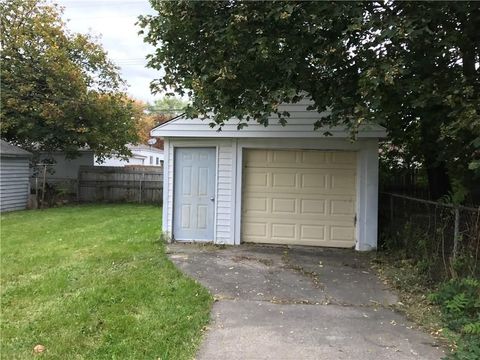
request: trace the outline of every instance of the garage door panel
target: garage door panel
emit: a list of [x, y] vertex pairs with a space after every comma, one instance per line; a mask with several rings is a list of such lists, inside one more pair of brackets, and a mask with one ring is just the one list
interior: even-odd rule
[[300, 202], [300, 206], [301, 214], [306, 215], [311, 215], [309, 214], [318, 215], [327, 215], [326, 208], [327, 200], [322, 198], [318, 199], [313, 199], [309, 198], [311, 199], [301, 199]]
[[281, 188], [279, 187], [275, 189], [271, 187], [270, 188], [251, 187], [253, 191], [249, 192], [248, 196], [251, 197], [255, 195], [264, 196], [270, 196], [274, 197], [278, 194], [287, 197], [291, 195], [298, 197], [317, 198], [317, 197], [326, 198], [333, 196], [343, 196], [347, 195], [351, 197], [355, 195], [356, 192], [339, 189], [319, 189], [313, 188], [308, 190], [309, 194], [305, 196], [305, 191], [300, 188], [298, 190], [285, 187]]
[[264, 171], [256, 172], [251, 171], [246, 174], [244, 179], [245, 185], [245, 187], [249, 188], [250, 187], [267, 187], [269, 182], [268, 180], [269, 176], [269, 174]]
[[284, 191], [287, 187], [289, 193], [297, 193], [302, 194], [306, 193], [333, 194], [345, 195], [348, 194], [355, 194], [355, 187], [356, 181], [355, 170], [343, 169], [270, 169], [248, 168], [244, 178], [244, 188], [249, 189], [250, 192], [263, 192], [276, 193], [279, 191]]
[[329, 170], [333, 169], [344, 170], [348, 170], [353, 168], [352, 164], [342, 164], [322, 163], [318, 164], [312, 163], [305, 163], [301, 162], [288, 164], [289, 163], [283, 163], [259, 162], [250, 164], [245, 168], [252, 169], [287, 169], [287, 171], [291, 169], [301, 169], [305, 171]]
[[289, 199], [287, 198], [273, 198], [272, 201], [272, 212], [273, 214], [278, 213], [290, 215], [295, 215], [297, 212], [297, 204], [296, 206], [297, 200], [294, 198]]
[[321, 241], [325, 239], [325, 232], [326, 226], [318, 225], [314, 225], [308, 224], [310, 225], [300, 225], [300, 238], [307, 241], [318, 240], [316, 241]]
[[265, 237], [267, 234], [267, 228], [268, 224], [264, 222], [261, 223], [255, 222], [246, 221], [245, 224], [244, 235], [248, 236], [257, 237]]
[[320, 165], [325, 165], [327, 162], [327, 155], [329, 155], [325, 152], [311, 151], [302, 151], [301, 154], [301, 163], [307, 166], [310, 165], [315, 165], [315, 168]]
[[244, 199], [244, 213], [260, 214], [289, 215], [310, 215], [319, 216], [323, 215], [328, 216], [348, 216], [353, 219], [355, 213], [355, 201], [350, 197], [340, 196], [336, 197], [313, 194], [307, 198], [301, 198], [296, 194], [282, 194], [281, 197], [277, 197], [273, 194], [258, 193], [256, 197], [249, 197]]
[[322, 242], [316, 239], [314, 240], [303, 240], [296, 242], [293, 244], [290, 242], [282, 242], [276, 239], [272, 238], [260, 238], [248, 242], [255, 243], [269, 244], [280, 245], [294, 245], [309, 246], [322, 247], [322, 246], [326, 247], [345, 248], [347, 249], [352, 248], [351, 242], [345, 241], [338, 241], [330, 240]]
[[272, 223], [271, 226], [271, 232], [272, 238], [285, 239], [288, 241], [291, 238], [295, 238], [296, 236], [296, 230], [297, 224], [293, 223], [294, 224], [282, 223]]
[[355, 214], [354, 201], [350, 199], [344, 200], [340, 200], [336, 199], [338, 200], [330, 200], [330, 214], [333, 215], [349, 215], [351, 216]]
[[267, 224], [278, 223], [289, 223], [293, 221], [299, 225], [320, 225], [329, 227], [332, 226], [341, 226], [350, 227], [354, 228], [354, 221], [353, 217], [338, 217], [333, 218], [333, 220], [331, 216], [315, 216], [311, 215], [307, 216], [282, 215], [275, 215], [271, 214], [267, 215], [259, 215], [255, 215], [245, 216], [243, 222], [244, 224], [248, 222], [253, 223], [263, 222]]
[[330, 229], [330, 239], [334, 240], [351, 241], [354, 239], [354, 228], [350, 226], [331, 226]]
[[246, 165], [250, 166], [251, 165], [257, 163], [264, 163], [268, 162], [268, 160], [269, 152], [261, 149], [251, 149], [247, 151], [246, 151], [244, 155]]
[[356, 162], [356, 153], [348, 151], [328, 151], [306, 150], [254, 150], [250, 149], [244, 154], [245, 167], [250, 168], [295, 168], [316, 169], [321, 168], [334, 169], [351, 168], [355, 166]]
[[302, 173], [300, 174], [301, 182], [301, 189], [308, 188], [315, 190], [324, 190], [328, 189], [328, 173], [326, 172], [321, 172], [319, 173]]
[[355, 165], [356, 163], [356, 153], [354, 152], [349, 152], [345, 151], [341, 152], [340, 151], [336, 152], [331, 152], [330, 155], [331, 159], [330, 163], [335, 164], [348, 164]]
[[341, 190], [343, 194], [346, 191], [351, 192], [355, 192], [355, 183], [356, 181], [355, 172], [351, 170], [336, 170], [331, 172], [331, 176], [330, 189], [335, 190]]
[[271, 162], [273, 164], [289, 164], [296, 163], [297, 161], [297, 152], [295, 151], [289, 151], [280, 150], [276, 151], [272, 151]]
[[242, 240], [248, 242], [347, 247], [355, 246], [355, 227], [354, 223], [356, 190], [356, 154], [352, 152], [338, 152], [290, 150], [247, 150], [244, 157], [244, 182], [242, 210]]
[[266, 213], [268, 205], [269, 199], [265, 198], [257, 197], [250, 197], [244, 199], [245, 206], [245, 212]]
[[279, 187], [284, 188], [282, 187], [286, 187], [294, 189], [298, 187], [297, 180], [297, 174], [293, 172], [290, 173], [286, 172], [278, 172], [276, 173], [272, 173], [272, 188], [274, 189]]

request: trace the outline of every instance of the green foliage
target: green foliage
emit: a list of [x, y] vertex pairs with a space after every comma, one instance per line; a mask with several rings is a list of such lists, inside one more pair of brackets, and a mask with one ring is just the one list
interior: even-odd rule
[[166, 96], [158, 100], [155, 100], [154, 104], [149, 104], [146, 110], [154, 114], [164, 114], [171, 117], [183, 113], [189, 104], [189, 102], [180, 98], [170, 96]]
[[409, 221], [399, 224], [392, 224], [381, 231], [381, 235], [382, 250], [399, 254], [401, 253], [403, 258], [411, 262], [415, 269], [415, 273], [421, 274], [425, 283], [434, 283], [448, 278], [449, 269], [445, 268], [441, 257], [438, 253], [438, 239], [436, 243], [423, 228], [418, 224], [425, 220], [420, 216], [417, 218], [413, 218]]
[[458, 179], [453, 178], [451, 182], [451, 191], [440, 198], [439, 201], [440, 202], [448, 204], [461, 205], [464, 201], [468, 193], [468, 190], [460, 180]]
[[470, 336], [464, 338], [458, 342], [455, 351], [447, 356], [447, 359], [452, 360], [476, 360], [480, 359], [480, 341], [478, 335], [474, 336]]
[[480, 321], [477, 321], [477, 322], [465, 324], [461, 331], [467, 334], [477, 335], [480, 336]]
[[480, 280], [472, 278], [464, 278], [462, 279], [453, 279], [443, 284], [439, 287], [438, 291], [430, 295], [431, 301], [440, 306], [442, 313], [443, 320], [447, 328], [459, 334], [456, 340], [458, 346], [456, 350], [451, 356], [452, 359], [478, 359], [480, 356]]
[[91, 36], [72, 33], [67, 30], [61, 19], [61, 8], [44, 0], [13, 0], [0, 3], [0, 19], [2, 30], [0, 35], [1, 49], [1, 101], [2, 137], [29, 150], [66, 151], [68, 156], [75, 156], [79, 148], [88, 147], [101, 157], [113, 151], [126, 156], [129, 152], [125, 145], [136, 140], [135, 120], [131, 102], [122, 91], [125, 85], [113, 63], [109, 60], [105, 51]]
[[281, 124], [288, 123], [289, 114], [278, 111], [278, 105], [283, 102], [296, 102], [308, 95], [313, 101], [312, 110], [330, 110], [330, 115], [317, 121], [315, 126], [343, 124], [355, 134], [358, 126], [366, 122], [379, 123], [387, 127], [391, 144], [405, 160], [416, 160], [427, 170], [432, 196], [437, 198], [450, 190], [448, 176], [460, 179], [468, 189], [472, 186], [480, 154], [480, 78], [479, 73], [480, 33], [477, 28], [480, 21], [480, 6], [474, 2], [277, 2], [243, 2], [239, 1], [211, 2], [180, 1], [172, 2], [152, 0], [151, 4], [158, 14], [140, 17], [140, 21], [146, 41], [157, 48], [149, 61], [149, 67], [165, 70], [165, 76], [151, 83], [154, 90], [190, 95], [193, 104], [186, 110], [191, 117], [214, 113], [213, 120], [219, 127], [231, 116], [242, 120], [241, 127], [251, 120], [268, 125], [268, 114], [276, 113]]
[[449, 328], [456, 331], [461, 331], [464, 325], [480, 320], [480, 280], [471, 278], [464, 278], [462, 279], [453, 279], [443, 284], [436, 293], [432, 295], [431, 300], [442, 306], [442, 311]]

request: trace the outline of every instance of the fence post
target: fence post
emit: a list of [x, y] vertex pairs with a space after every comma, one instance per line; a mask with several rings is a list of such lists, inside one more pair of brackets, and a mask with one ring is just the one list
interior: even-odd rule
[[81, 175], [80, 168], [79, 168], [77, 173], [76, 188], [76, 201], [79, 202], [80, 202], [80, 187]]
[[459, 229], [459, 208], [457, 205], [454, 210], [454, 240], [453, 249], [452, 256], [453, 254], [453, 259], [455, 259], [457, 255], [459, 238], [460, 238]]
[[394, 219], [394, 199], [392, 195], [391, 194], [389, 195], [390, 199], [390, 223], [392, 226]]
[[[146, 183], [145, 178], [145, 174], [143, 171], [142, 176], [142, 192], [141, 190], [142, 201], [143, 203], [143, 200], [147, 197], [145, 191]], [[147, 201], [148, 203], [148, 198]]]
[[43, 175], [42, 192], [41, 204], [41, 208], [44, 208], [45, 195], [46, 187], [46, 174], [47, 166], [48, 165], [44, 164]]
[[142, 187], [143, 175], [144, 175], [143, 173], [141, 178], [140, 176], [139, 189], [139, 202], [141, 205], [142, 201]]

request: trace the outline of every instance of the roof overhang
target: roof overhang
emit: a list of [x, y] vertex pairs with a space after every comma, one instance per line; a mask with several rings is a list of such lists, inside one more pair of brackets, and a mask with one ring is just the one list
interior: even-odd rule
[[[251, 122], [240, 130], [238, 128], [239, 121], [232, 119], [227, 121], [221, 129], [218, 127], [211, 127], [209, 120], [193, 119], [182, 117], [161, 125], [155, 128], [151, 132], [151, 136], [163, 137], [210, 138], [214, 137], [231, 138], [348, 138], [352, 136], [350, 130], [343, 126], [325, 127], [314, 130], [314, 124], [317, 119], [289, 119], [288, 123], [284, 126], [278, 123], [272, 123], [265, 127], [257, 123]], [[387, 134], [384, 127], [374, 124], [366, 124], [360, 126], [355, 138], [385, 138]]]
[[0, 139], [0, 156], [2, 157], [15, 158], [30, 158], [34, 155], [33, 154], [17, 146], [13, 145], [2, 139]]
[[[345, 126], [322, 127], [316, 130], [314, 128], [315, 123], [328, 115], [327, 111], [320, 113], [314, 110], [307, 110], [313, 103], [310, 99], [305, 99], [300, 102], [292, 104], [283, 104], [279, 106], [279, 112], [288, 112], [287, 123], [285, 126], [281, 125], [276, 114], [272, 114], [268, 119], [269, 126], [265, 126], [254, 121], [249, 121], [240, 131], [238, 127], [240, 120], [233, 118], [229, 119], [221, 128], [217, 125], [211, 126], [212, 121], [208, 119], [188, 118], [184, 115], [179, 116], [154, 128], [149, 134], [154, 137], [215, 138], [330, 138], [352, 138], [352, 132]], [[385, 138], [387, 134], [385, 128], [376, 124], [364, 124], [359, 127], [358, 131], [355, 135], [356, 138]]]

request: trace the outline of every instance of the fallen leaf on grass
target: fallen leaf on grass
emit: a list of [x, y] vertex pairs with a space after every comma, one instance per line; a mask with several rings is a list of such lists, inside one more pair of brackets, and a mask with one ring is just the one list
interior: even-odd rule
[[43, 353], [46, 349], [44, 345], [38, 344], [34, 347], [33, 351], [36, 353]]

